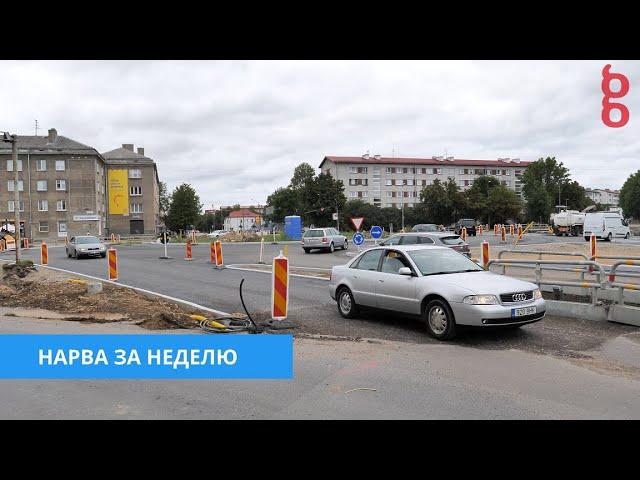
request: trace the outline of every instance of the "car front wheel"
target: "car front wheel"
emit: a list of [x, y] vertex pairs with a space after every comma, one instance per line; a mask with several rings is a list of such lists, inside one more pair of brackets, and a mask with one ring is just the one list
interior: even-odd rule
[[347, 250], [348, 248], [348, 244], [347, 240], [345, 240], [342, 248], [343, 250]]
[[448, 340], [454, 338], [456, 334], [456, 326], [452, 311], [447, 303], [441, 299], [433, 299], [427, 305], [425, 311], [425, 324], [430, 335], [439, 340]]
[[342, 287], [338, 292], [336, 297], [337, 301], [338, 309], [342, 317], [347, 318], [353, 318], [357, 312], [358, 308], [351, 292], [348, 288]]
[[333, 242], [332, 242], [329, 247], [329, 252], [333, 253], [335, 250], [335, 246], [334, 246]]
[[609, 242], [613, 241], [612, 240], [612, 233], [609, 233], [609, 234], [606, 239]]
[[310, 251], [310, 249], [308, 248], [303, 248], [304, 252], [304, 253], [308, 254]]
[[630, 232], [627, 232], [627, 233], [624, 238], [628, 240], [630, 237]]

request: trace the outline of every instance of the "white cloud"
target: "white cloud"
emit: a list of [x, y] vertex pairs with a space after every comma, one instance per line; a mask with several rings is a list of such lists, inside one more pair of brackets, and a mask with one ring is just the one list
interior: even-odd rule
[[[145, 147], [146, 153], [157, 161], [160, 176], [172, 188], [183, 182], [194, 184], [205, 205], [262, 202], [276, 187], [286, 185], [296, 164], [305, 161], [316, 167], [325, 155], [358, 155], [365, 152], [428, 157], [446, 152], [459, 158], [519, 157], [526, 161], [553, 154], [571, 169], [572, 176], [586, 186], [619, 188], [628, 175], [640, 168], [636, 112], [640, 111], [640, 98], [633, 87], [640, 74], [640, 63], [604, 61], [148, 61], [0, 62], [0, 129], [32, 135], [36, 117], [43, 129], [55, 127], [59, 133], [106, 152], [126, 142]], [[632, 87], [624, 102], [632, 113], [628, 126], [613, 130], [601, 124], [601, 69], [605, 63], [612, 63], [614, 71], [627, 74]]]

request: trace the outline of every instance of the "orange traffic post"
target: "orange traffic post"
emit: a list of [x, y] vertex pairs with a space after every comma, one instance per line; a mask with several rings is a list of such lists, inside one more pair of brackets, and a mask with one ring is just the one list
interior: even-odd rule
[[522, 224], [518, 224], [518, 238], [521, 239], [523, 234]]
[[0, 252], [4, 251], [5, 249], [5, 240], [3, 239], [1, 240], [0, 241]]
[[498, 224], [494, 224], [494, 235], [499, 235], [499, 226]]
[[461, 232], [461, 239], [464, 241], [466, 241], [467, 235], [466, 227], [462, 227]]
[[515, 228], [513, 224], [510, 224], [509, 227], [510, 233], [509, 231], [510, 236], [512, 236], [513, 237], [515, 233]]
[[223, 259], [222, 246], [222, 242], [218, 239], [215, 243], [215, 258], [216, 268], [224, 268]]
[[185, 260], [190, 261], [192, 260], [192, 245], [190, 240], [187, 240], [186, 245], [186, 255]]
[[41, 248], [41, 265], [48, 265], [48, 247], [46, 243], [42, 241]]
[[501, 242], [506, 242], [506, 227], [504, 226], [502, 226], [501, 231]]
[[[592, 232], [590, 236], [590, 257], [591, 261], [596, 261], [597, 257], [597, 239], [593, 232]], [[589, 268], [589, 272], [592, 273], [594, 269], [592, 265], [590, 265]]]
[[210, 263], [215, 265], [216, 263], [215, 243], [216, 242], [212, 241], [210, 243]]
[[482, 242], [481, 247], [481, 262], [484, 269], [487, 270], [488, 268], [488, 263], [490, 259], [489, 243], [486, 240]]
[[264, 249], [264, 238], [261, 238], [260, 247], [260, 252], [258, 264], [264, 264], [265, 262], [263, 261]]
[[118, 251], [114, 248], [108, 248], [108, 280], [113, 281], [117, 281], [118, 279], [117, 252]]
[[279, 256], [273, 258], [272, 273], [272, 310], [271, 314], [273, 320], [281, 320], [286, 319], [288, 311], [289, 287], [289, 260], [283, 255], [281, 251]]
[[479, 235], [481, 235], [482, 237], [483, 233], [483, 227], [481, 224], [479, 227]]
[[29, 240], [28, 238], [24, 238], [23, 241], [23, 249], [28, 249], [29, 247]]

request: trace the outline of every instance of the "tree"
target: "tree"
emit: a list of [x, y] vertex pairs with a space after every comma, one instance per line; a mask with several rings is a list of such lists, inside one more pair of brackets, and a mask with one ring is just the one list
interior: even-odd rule
[[289, 187], [295, 191], [299, 191], [307, 186], [314, 180], [315, 176], [315, 169], [308, 163], [304, 162], [297, 166], [294, 170], [293, 176], [292, 176]]
[[165, 182], [159, 182], [159, 205], [160, 219], [165, 222], [169, 210], [170, 202], [170, 198], [167, 191], [167, 186]]
[[486, 220], [489, 224], [500, 223], [504, 223], [508, 220], [516, 220], [520, 216], [522, 209], [522, 204], [518, 196], [515, 192], [503, 185], [497, 185], [490, 189], [489, 194], [485, 202], [485, 210], [483, 213], [483, 221]]
[[581, 210], [589, 205], [584, 189], [576, 182], [570, 179], [569, 171], [562, 162], [558, 163], [554, 157], [546, 157], [530, 164], [521, 178], [523, 185], [523, 191], [527, 204], [527, 213], [530, 219], [538, 220], [543, 219], [548, 219], [555, 203], [564, 204], [573, 209]]
[[640, 219], [640, 169], [637, 172], [629, 176], [620, 190], [619, 203], [626, 217], [632, 217], [636, 219]]
[[302, 212], [303, 218], [305, 224], [324, 225], [330, 225], [332, 221], [332, 215], [338, 208], [338, 213], [343, 208], [347, 200], [344, 194], [344, 186], [342, 180], [335, 180], [331, 174], [320, 173], [300, 192], [299, 201], [305, 210]]
[[196, 228], [200, 231], [205, 232], [209, 232], [215, 230], [216, 218], [215, 214], [208, 213], [210, 214], [201, 214], [195, 224]]
[[487, 206], [489, 197], [493, 189], [500, 186], [500, 182], [495, 177], [483, 175], [475, 179], [472, 186], [464, 193], [466, 202], [465, 214], [485, 222], [491, 223], [491, 213]]
[[298, 205], [298, 195], [291, 187], [284, 187], [283, 188], [279, 188], [267, 198], [267, 205], [274, 209], [272, 214], [268, 215], [268, 221], [279, 223], [284, 223], [284, 217], [290, 215], [299, 214]]
[[166, 220], [168, 228], [175, 230], [187, 229], [191, 225], [195, 225], [199, 218], [202, 207], [200, 200], [193, 187], [189, 184], [183, 183], [172, 192], [168, 215]]
[[432, 185], [426, 186], [422, 191], [420, 195], [421, 201], [424, 205], [425, 210], [430, 221], [429, 223], [444, 224], [448, 224], [452, 217], [454, 208], [452, 199], [450, 197], [451, 191], [447, 192], [447, 185], [442, 182], [438, 179], [435, 179]]

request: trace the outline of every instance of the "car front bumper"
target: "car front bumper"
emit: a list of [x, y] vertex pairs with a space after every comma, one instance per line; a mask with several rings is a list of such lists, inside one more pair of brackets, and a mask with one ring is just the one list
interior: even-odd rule
[[[456, 324], [475, 326], [491, 326], [516, 325], [536, 322], [543, 319], [546, 313], [546, 307], [544, 299], [535, 300], [537, 301], [510, 305], [470, 305], [462, 303], [452, 303], [451, 305], [455, 318]], [[537, 309], [535, 314], [522, 317], [512, 317], [512, 309], [529, 307], [534, 305]]]

